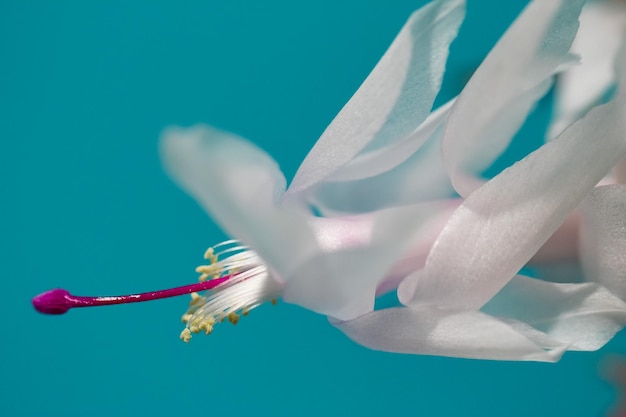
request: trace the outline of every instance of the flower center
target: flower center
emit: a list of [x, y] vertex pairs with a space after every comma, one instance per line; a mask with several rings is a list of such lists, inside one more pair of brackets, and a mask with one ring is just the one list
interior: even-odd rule
[[[183, 341], [188, 342], [192, 333], [203, 331], [207, 334], [211, 333], [214, 323], [228, 320], [235, 325], [240, 319], [239, 313], [245, 316], [252, 309], [267, 301], [276, 304], [281, 291], [281, 285], [269, 276], [267, 268], [261, 258], [254, 251], [234, 240], [230, 240], [209, 248], [205, 253], [205, 259], [209, 260], [209, 264], [200, 266], [195, 270], [201, 274], [197, 283], [169, 289], [129, 295], [89, 297], [72, 295], [66, 289], [54, 289], [35, 296], [32, 300], [33, 307], [41, 313], [55, 315], [63, 314], [74, 307], [88, 307], [139, 302], [190, 294], [192, 298], [187, 311], [182, 319], [186, 326], [180, 336]], [[207, 292], [201, 296], [200, 292]]]
[[231, 240], [219, 244], [208, 249], [205, 253], [204, 258], [209, 260], [209, 264], [197, 267], [196, 272], [200, 273], [199, 280], [203, 282], [211, 282], [217, 280], [223, 280], [220, 284], [204, 295], [192, 292], [188, 310], [182, 317], [182, 322], [187, 325], [180, 335], [181, 340], [189, 342], [193, 333], [204, 331], [207, 335], [211, 333], [215, 324], [226, 320], [235, 325], [239, 322], [240, 315], [247, 316], [250, 310], [270, 300], [275, 305], [282, 288], [278, 282], [270, 277], [266, 266], [262, 259], [254, 251], [235, 240]]

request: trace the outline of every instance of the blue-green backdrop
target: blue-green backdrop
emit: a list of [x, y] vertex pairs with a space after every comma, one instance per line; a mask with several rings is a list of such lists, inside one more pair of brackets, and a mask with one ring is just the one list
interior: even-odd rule
[[[188, 346], [178, 339], [186, 299], [76, 311], [60, 317], [41, 316], [30, 307], [31, 296], [56, 285], [79, 295], [104, 295], [150, 290], [192, 282], [205, 247], [225, 239], [223, 234], [199, 207], [163, 174], [157, 152], [157, 139], [162, 127], [172, 124], [210, 123], [250, 138], [275, 156], [289, 179], [321, 132], [364, 79], [412, 11], [423, 4], [423, 0], [311, 1], [53, 1], [0, 1], [0, 137], [2, 286], [0, 308], [3, 320], [0, 354], [0, 416], [174, 416], [178, 415], [347, 416], [433, 415], [442, 416], [601, 416], [615, 398], [612, 388], [599, 377], [598, 367], [612, 353], [626, 350], [626, 337], [622, 334], [598, 353], [568, 353], [558, 364], [490, 362], [373, 352], [352, 343], [320, 316], [290, 305], [262, 306], [237, 326], [221, 325], [211, 337], [196, 337]], [[452, 50], [442, 99], [452, 96], [524, 5], [525, 1], [469, 0], [467, 19]], [[539, 143], [548, 112], [545, 102], [508, 158]]]

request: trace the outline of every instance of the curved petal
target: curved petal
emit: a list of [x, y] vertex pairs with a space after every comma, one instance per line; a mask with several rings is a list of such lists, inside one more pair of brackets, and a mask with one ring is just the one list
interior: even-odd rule
[[406, 308], [393, 308], [372, 312], [351, 321], [332, 323], [357, 343], [372, 349], [391, 352], [433, 355], [479, 359], [557, 362], [565, 349], [564, 345], [550, 351], [546, 351], [505, 323], [478, 311], [449, 310], [425, 307], [420, 309]]
[[443, 142], [444, 161], [455, 189], [461, 196], [466, 197], [483, 183], [479, 175], [504, 151], [538, 99], [546, 93], [552, 83], [552, 75], [563, 65], [571, 62], [573, 58], [568, 52], [578, 26], [577, 18], [585, 0], [534, 0], [523, 12], [499, 41], [472, 77], [458, 98], [451, 113], [444, 131]]
[[[568, 284], [547, 282], [517, 275], [494, 297], [483, 307], [482, 311], [493, 316], [522, 322], [546, 335], [551, 339], [569, 345], [569, 350], [597, 350], [603, 346], [620, 330], [626, 325], [626, 304], [603, 287], [594, 283]], [[521, 326], [517, 329], [525, 333]]]
[[581, 58], [580, 64], [569, 69], [558, 77], [555, 97], [554, 118], [549, 129], [548, 138], [554, 138], [573, 122], [579, 118], [594, 105], [598, 103], [615, 81], [613, 70], [613, 62], [626, 31], [626, 3], [615, 1], [589, 1], [583, 9], [580, 18], [580, 27], [572, 47], [573, 52], [580, 54]]
[[437, 221], [441, 212], [454, 203], [442, 201], [380, 211], [366, 216], [358, 216], [346, 219], [311, 219], [322, 248], [326, 251], [302, 265], [293, 276], [287, 277], [282, 299], [288, 302], [297, 304], [311, 310], [343, 320], [349, 320], [373, 310], [377, 287], [396, 262], [400, 260], [411, 245], [424, 239], [431, 239], [430, 224]]
[[368, 178], [382, 174], [396, 167], [408, 159], [428, 140], [432, 137], [435, 132], [441, 128], [452, 107], [454, 100], [451, 100], [430, 114], [424, 122], [413, 132], [405, 138], [394, 142], [390, 144], [372, 151], [361, 153], [343, 167], [330, 176], [326, 181], [335, 182], [348, 182]]
[[330, 175], [349, 162], [365, 148], [372, 150], [404, 138], [414, 130], [428, 115], [440, 86], [447, 57], [449, 45], [455, 37], [464, 16], [465, 0], [437, 0], [423, 7], [412, 15], [374, 69], [359, 89], [327, 128], [300, 167], [289, 189], [288, 194], [298, 193]]
[[389, 171], [372, 177], [354, 181], [336, 182], [322, 182], [311, 188], [311, 194], [307, 195], [308, 203], [314, 206], [326, 216], [335, 216], [342, 213], [364, 213], [395, 206], [416, 204], [422, 202], [448, 198], [455, 194], [442, 161], [440, 148], [441, 124], [426, 144], [402, 163]]
[[305, 259], [310, 258], [317, 250], [317, 244], [311, 231], [302, 216], [276, 205], [285, 190], [285, 179], [275, 161], [263, 151], [244, 139], [208, 126], [199, 125], [187, 129], [172, 127], [163, 132], [161, 140], [161, 156], [166, 170], [179, 185], [196, 199], [200, 204], [228, 234], [250, 245], [267, 262], [281, 274], [287, 274]]
[[586, 198], [581, 206], [582, 219], [581, 226], [581, 246], [580, 250], [582, 263], [586, 278], [590, 281], [598, 283], [606, 287], [621, 299], [626, 300], [626, 185], [612, 185], [597, 188]]
[[479, 309], [493, 296], [523, 267], [607, 172], [626, 155], [626, 95], [606, 105], [593, 109], [583, 119], [569, 127], [560, 137], [548, 143], [521, 161], [505, 170], [469, 196], [457, 210], [442, 232], [429, 255], [424, 269], [407, 278], [399, 287], [399, 300], [408, 305], [433, 305]]

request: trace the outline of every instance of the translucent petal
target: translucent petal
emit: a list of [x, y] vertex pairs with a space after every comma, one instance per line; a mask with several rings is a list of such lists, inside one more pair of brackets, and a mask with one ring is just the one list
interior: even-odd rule
[[585, 6], [580, 17], [580, 27], [571, 50], [581, 56], [580, 64], [569, 69], [558, 76], [555, 98], [554, 119], [549, 129], [548, 138], [554, 138], [573, 122], [579, 118], [594, 105], [598, 103], [615, 81], [613, 69], [613, 62], [626, 31], [626, 3], [621, 1], [589, 1]]
[[422, 202], [448, 198], [455, 194], [441, 158], [440, 140], [442, 130], [439, 124], [439, 129], [435, 130], [425, 145], [403, 162], [391, 170], [372, 177], [353, 181], [329, 182], [325, 181], [317, 184], [310, 189], [311, 194], [307, 195], [308, 203], [314, 206], [326, 216], [334, 216], [343, 213], [364, 213], [395, 206], [416, 204]]
[[626, 153], [626, 95], [590, 111], [583, 119], [571, 126], [559, 137], [501, 173], [469, 196], [457, 210], [442, 232], [429, 255], [424, 269], [407, 278], [399, 287], [399, 298], [407, 305], [435, 305], [476, 309], [481, 307], [507, 283], [530, 259], [598, 182]]
[[410, 308], [394, 308], [375, 311], [350, 321], [333, 323], [337, 327], [355, 342], [372, 349], [393, 352], [446, 356], [479, 359], [536, 361], [553, 362], [558, 360], [565, 349], [564, 345], [548, 352], [543, 349], [505, 323], [478, 311], [463, 311], [423, 307], [418, 309]]
[[330, 176], [326, 181], [339, 182], [345, 182], [363, 179], [379, 175], [392, 169], [408, 159], [412, 155], [441, 127], [448, 116], [454, 102], [453, 99], [429, 115], [424, 122], [409, 135], [402, 140], [398, 140], [385, 146], [372, 151], [361, 153], [343, 167]]
[[199, 125], [188, 129], [172, 127], [162, 133], [161, 154], [165, 168], [177, 183], [197, 200], [218, 224], [230, 235], [248, 244], [272, 267], [281, 274], [287, 274], [300, 263], [316, 254], [317, 246], [313, 233], [300, 215], [276, 204], [285, 190], [285, 179], [275, 161], [267, 154], [246, 140], [208, 126]]
[[[482, 311], [496, 317], [520, 321], [545, 334], [551, 339], [569, 345], [569, 350], [597, 350], [606, 344], [626, 323], [626, 304], [603, 287], [594, 283], [586, 283], [576, 284], [547, 282], [517, 275], [493, 298], [484, 307]], [[521, 326], [518, 330], [523, 331]]]
[[585, 0], [534, 0], [529, 5], [503, 36], [472, 77], [456, 101], [444, 131], [443, 142], [444, 161], [456, 190], [464, 198], [483, 183], [478, 177], [506, 148], [536, 102], [550, 87], [553, 74], [563, 65], [571, 62], [573, 58], [567, 53], [578, 28], [577, 18]]
[[[294, 276], [286, 278], [287, 284], [282, 292], [285, 301], [295, 303], [317, 312], [344, 320], [355, 318], [372, 310], [378, 285], [411, 245], [423, 238], [432, 239], [429, 225], [451, 202], [437, 202], [381, 211], [351, 219], [317, 219], [316, 232], [324, 235], [326, 252], [304, 264]], [[344, 227], [336, 223], [349, 222], [349, 227]]]
[[626, 159], [624, 159], [619, 163], [618, 163], [614, 169], [613, 175], [615, 179], [615, 183], [616, 182], [620, 184], [626, 184]]
[[330, 177], [309, 188], [305, 194], [300, 196], [326, 216], [334, 216], [351, 213], [364, 213], [400, 205], [408, 205], [451, 197], [454, 192], [441, 158], [440, 141], [443, 123], [454, 101], [451, 101], [431, 114], [424, 123], [410, 135], [402, 140], [373, 151], [362, 153]]
[[606, 287], [619, 297], [626, 301], [626, 185], [612, 185], [597, 188], [586, 198], [581, 206], [582, 219], [581, 230], [581, 259], [587, 281], [596, 282]]
[[350, 161], [364, 149], [373, 150], [405, 137], [424, 121], [429, 113], [441, 83], [450, 44], [455, 37], [464, 16], [465, 0], [437, 0], [423, 7], [412, 15], [374, 69], [355, 94], [331, 123], [303, 162], [287, 193], [298, 193], [330, 175]]
[[560, 262], [571, 263], [575, 263], [578, 259], [579, 252], [578, 247], [580, 220], [579, 212], [576, 210], [570, 214], [567, 218], [551, 236], [533, 257], [530, 262], [530, 266], [543, 266]]

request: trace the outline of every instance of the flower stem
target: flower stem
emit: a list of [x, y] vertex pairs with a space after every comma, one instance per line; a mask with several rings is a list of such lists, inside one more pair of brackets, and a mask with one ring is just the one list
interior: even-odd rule
[[224, 276], [224, 277], [193, 284], [173, 288], [169, 289], [130, 295], [90, 297], [71, 295], [66, 289], [53, 289], [38, 295], [32, 299], [32, 303], [35, 309], [41, 313], [55, 315], [66, 313], [70, 309], [76, 307], [89, 307], [118, 304], [122, 304], [147, 301], [183, 295], [212, 289], [228, 280], [232, 276]]

